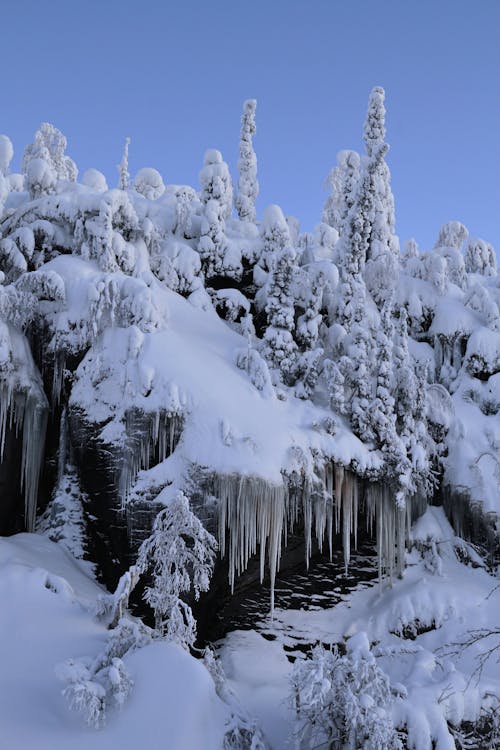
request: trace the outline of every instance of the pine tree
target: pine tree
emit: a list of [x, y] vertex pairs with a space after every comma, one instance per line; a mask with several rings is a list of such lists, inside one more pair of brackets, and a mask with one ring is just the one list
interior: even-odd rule
[[246, 100], [244, 104], [242, 117], [238, 168], [239, 172], [238, 189], [238, 194], [235, 199], [235, 205], [240, 221], [255, 222], [256, 214], [255, 204], [259, 191], [259, 185], [257, 179], [257, 160], [252, 139], [256, 132], [255, 118], [256, 100]]

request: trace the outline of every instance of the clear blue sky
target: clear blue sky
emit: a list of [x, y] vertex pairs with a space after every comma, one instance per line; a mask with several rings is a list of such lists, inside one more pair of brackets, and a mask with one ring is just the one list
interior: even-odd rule
[[326, 195], [323, 182], [341, 148], [362, 149], [361, 133], [370, 87], [381, 84], [387, 92], [389, 159], [396, 202], [397, 230], [402, 240], [414, 235], [424, 249], [433, 244], [441, 223], [453, 219], [464, 221], [472, 234], [489, 240], [500, 250], [500, 0], [180, 0], [37, 0], [2, 3], [2, 100], [0, 130], [12, 138], [16, 152], [14, 168], [40, 122], [53, 121], [68, 137], [68, 151], [82, 171], [92, 166], [102, 170], [113, 185], [125, 135], [131, 137], [130, 171], [154, 165], [168, 182], [196, 184], [205, 148], [220, 148], [235, 177], [241, 105], [244, 98], [258, 99], [258, 132], [255, 140], [261, 188], [258, 209], [274, 202], [301, 219], [303, 229], [310, 229], [318, 222]]

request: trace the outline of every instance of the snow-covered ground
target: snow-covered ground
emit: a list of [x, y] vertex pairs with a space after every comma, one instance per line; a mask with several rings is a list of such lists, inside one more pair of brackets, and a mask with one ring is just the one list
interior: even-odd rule
[[143, 746], [156, 750], [168, 747], [178, 750], [220, 750], [226, 722], [230, 714], [228, 707], [217, 697], [212, 679], [203, 665], [173, 643], [155, 642], [123, 658], [134, 683], [131, 695], [121, 711], [110, 712], [105, 726], [99, 729], [86, 726], [80, 715], [70, 712], [62, 695], [63, 683], [58, 679], [57, 670], [66, 660], [82, 657], [94, 658], [103, 648], [109, 632], [93, 615], [97, 598], [104, 591], [62, 547], [39, 535], [22, 534], [0, 539], [0, 732], [0, 747], [12, 750], [94, 750], [108, 748], [126, 750]]
[[[499, 707], [500, 678], [496, 651], [478, 674], [479, 658], [490, 646], [500, 648], [499, 632], [467, 649], [451, 645], [467, 639], [469, 631], [494, 628], [498, 623], [500, 596], [498, 581], [484, 570], [473, 549], [457, 538], [440, 508], [429, 508], [413, 529], [413, 539], [426, 545], [424, 554], [415, 547], [408, 557], [408, 565], [403, 579], [366, 589], [360, 589], [334, 607], [317, 611], [275, 610], [273, 619], [265, 622], [265, 638], [259, 630], [233, 631], [220, 642], [218, 652], [231, 686], [243, 704], [259, 720], [273, 750], [294, 748], [294, 712], [290, 697], [290, 680], [293, 666], [283, 647], [293, 642], [333, 644], [342, 642], [357, 633], [366, 632], [377, 660], [401, 695], [393, 705], [394, 722], [407, 726], [409, 747], [428, 750], [435, 741], [437, 750], [456, 750], [447, 722], [457, 727], [463, 722], [478, 720], [482, 707]], [[468, 565], [458, 560], [458, 556], [470, 555], [472, 564]], [[306, 658], [296, 649], [293, 656]]]

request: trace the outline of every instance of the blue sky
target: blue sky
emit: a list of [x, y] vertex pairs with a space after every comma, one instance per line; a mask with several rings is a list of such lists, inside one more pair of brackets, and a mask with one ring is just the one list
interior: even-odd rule
[[52, 121], [68, 138], [68, 151], [82, 171], [91, 166], [101, 169], [113, 185], [125, 137], [131, 136], [130, 165], [132, 173], [144, 165], [157, 167], [167, 182], [197, 184], [205, 148], [220, 148], [235, 177], [242, 100], [252, 97], [258, 99], [256, 147], [261, 188], [258, 210], [273, 202], [300, 218], [303, 229], [310, 229], [318, 222], [326, 195], [323, 183], [341, 148], [362, 149], [361, 135], [369, 90], [379, 84], [387, 90], [389, 159], [396, 202], [397, 230], [402, 240], [414, 235], [424, 249], [434, 243], [440, 224], [453, 219], [463, 220], [472, 234], [490, 240], [500, 250], [500, 64], [500, 2], [496, 0], [251, 0], [156, 0], [64, 0], [20, 0], [2, 6], [2, 101], [0, 130], [12, 138], [16, 152], [14, 167], [18, 166], [22, 151], [41, 121]]

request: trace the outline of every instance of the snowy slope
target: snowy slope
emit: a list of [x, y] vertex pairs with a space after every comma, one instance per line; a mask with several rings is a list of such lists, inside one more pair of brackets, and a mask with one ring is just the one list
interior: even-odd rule
[[95, 656], [102, 648], [107, 636], [106, 628], [91, 615], [101, 589], [61, 547], [37, 535], [22, 534], [8, 539], [0, 539], [0, 596], [3, 603], [0, 615], [0, 695], [1, 744], [11, 750], [81, 748], [135, 748], [144, 743], [153, 750], [159, 750], [167, 745], [177, 750], [219, 750], [229, 709], [216, 697], [213, 681], [203, 666], [175, 644], [156, 642], [124, 658], [134, 683], [133, 691], [123, 711], [110, 714], [106, 726], [98, 730], [85, 726], [80, 716], [69, 712], [62, 696], [62, 684], [56, 676], [56, 668], [68, 659], [83, 656]]

